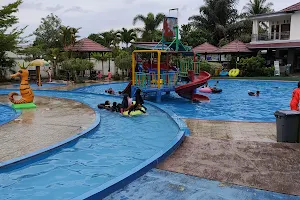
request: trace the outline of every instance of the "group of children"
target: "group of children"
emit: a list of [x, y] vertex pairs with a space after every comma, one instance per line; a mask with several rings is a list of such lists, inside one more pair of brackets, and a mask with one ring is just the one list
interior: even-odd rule
[[[148, 109], [143, 105], [144, 103], [143, 99], [141, 95], [141, 90], [139, 89], [138, 88], [135, 94], [135, 104], [133, 104], [132, 98], [131, 98], [126, 94], [125, 93], [121, 104], [116, 102], [113, 102], [113, 105], [111, 106], [109, 101], [105, 101], [105, 103], [103, 104], [99, 104], [98, 107], [100, 109], [105, 109], [114, 112], [120, 112], [121, 114], [126, 111], [128, 111], [128, 116], [133, 111], [139, 110], [140, 111], [143, 113], [147, 113], [144, 110], [146, 110]], [[142, 108], [144, 108], [145, 109], [143, 110]]]

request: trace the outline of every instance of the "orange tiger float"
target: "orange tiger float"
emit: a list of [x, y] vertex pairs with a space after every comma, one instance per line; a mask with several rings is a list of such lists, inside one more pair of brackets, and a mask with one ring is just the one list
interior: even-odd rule
[[11, 75], [12, 78], [19, 77], [17, 76], [21, 77], [20, 89], [20, 93], [22, 97], [20, 100], [16, 100], [13, 98], [19, 94], [15, 92], [13, 92], [9, 93], [9, 100], [14, 104], [21, 104], [32, 103], [34, 98], [34, 94], [30, 86], [28, 78], [29, 76], [29, 71], [24, 67], [24, 63], [23, 66], [19, 66], [22, 68], [15, 74]]

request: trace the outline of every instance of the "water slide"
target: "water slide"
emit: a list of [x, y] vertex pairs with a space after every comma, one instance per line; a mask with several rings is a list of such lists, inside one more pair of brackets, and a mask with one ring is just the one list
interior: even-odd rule
[[191, 80], [192, 81], [188, 83], [177, 87], [175, 88], [175, 92], [180, 96], [184, 98], [189, 99], [195, 101], [209, 101], [209, 98], [206, 96], [199, 94], [195, 94], [195, 90], [205, 84], [211, 77], [211, 76], [209, 73], [205, 72], [200, 72], [200, 74], [199, 76], [195, 76], [193, 71], [189, 71], [189, 76]]
[[122, 94], [126, 94], [131, 95], [131, 91], [132, 81], [130, 81], [126, 87], [122, 92]]

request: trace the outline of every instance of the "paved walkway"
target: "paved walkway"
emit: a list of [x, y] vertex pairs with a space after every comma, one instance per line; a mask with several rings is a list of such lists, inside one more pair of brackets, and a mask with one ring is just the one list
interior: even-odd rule
[[[300, 195], [300, 144], [295, 144], [275, 143], [274, 136], [274, 128], [275, 124], [231, 122], [214, 122], [187, 120], [187, 124], [191, 129], [191, 136], [186, 138], [181, 147], [163, 163], [158, 166], [162, 169], [214, 180], [268, 190], [281, 193]], [[224, 124], [221, 129], [220, 124]]]
[[133, 200], [137, 199], [142, 200], [299, 200], [299, 197], [281, 194], [244, 187], [221, 183], [217, 181], [212, 181], [191, 176], [159, 170], [151, 170], [151, 171], [118, 191], [108, 196], [103, 200]]
[[[35, 97], [35, 102], [37, 106], [36, 110], [24, 110], [19, 118], [7, 124], [0, 126], [0, 162], [6, 161], [27, 154], [54, 144], [58, 142], [66, 139], [78, 133], [87, 128], [92, 124], [96, 117], [94, 110], [89, 107], [78, 102], [63, 99], [44, 97]], [[0, 95], [0, 102], [8, 103], [8, 99], [6, 95]]]
[[219, 121], [211, 121], [203, 120], [189, 119], [185, 121], [190, 129], [193, 137], [200, 137], [216, 139], [239, 140], [247, 141], [270, 142], [276, 142], [276, 123], [249, 123], [241, 122]]

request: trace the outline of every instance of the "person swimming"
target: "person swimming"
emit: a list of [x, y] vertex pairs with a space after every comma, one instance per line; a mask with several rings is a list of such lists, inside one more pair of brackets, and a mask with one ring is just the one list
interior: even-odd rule
[[111, 88], [107, 89], [109, 90], [105, 90], [105, 94], [106, 93], [113, 95], [115, 94], [115, 91]]
[[113, 104], [110, 110], [113, 112], [121, 112], [122, 105], [117, 103], [118, 102], [113, 102]]
[[256, 93], [249, 91], [248, 90], [248, 95], [251, 96], [259, 96], [260, 95], [260, 91], [256, 91]]
[[106, 100], [104, 104], [98, 104], [98, 108], [100, 109], [104, 109], [109, 110], [111, 109], [110, 104], [110, 103], [107, 99], [107, 102]]
[[299, 111], [299, 107], [300, 95], [300, 81], [298, 82], [298, 86], [297, 88], [293, 90], [291, 102], [290, 100], [290, 106], [291, 110], [298, 111]]

